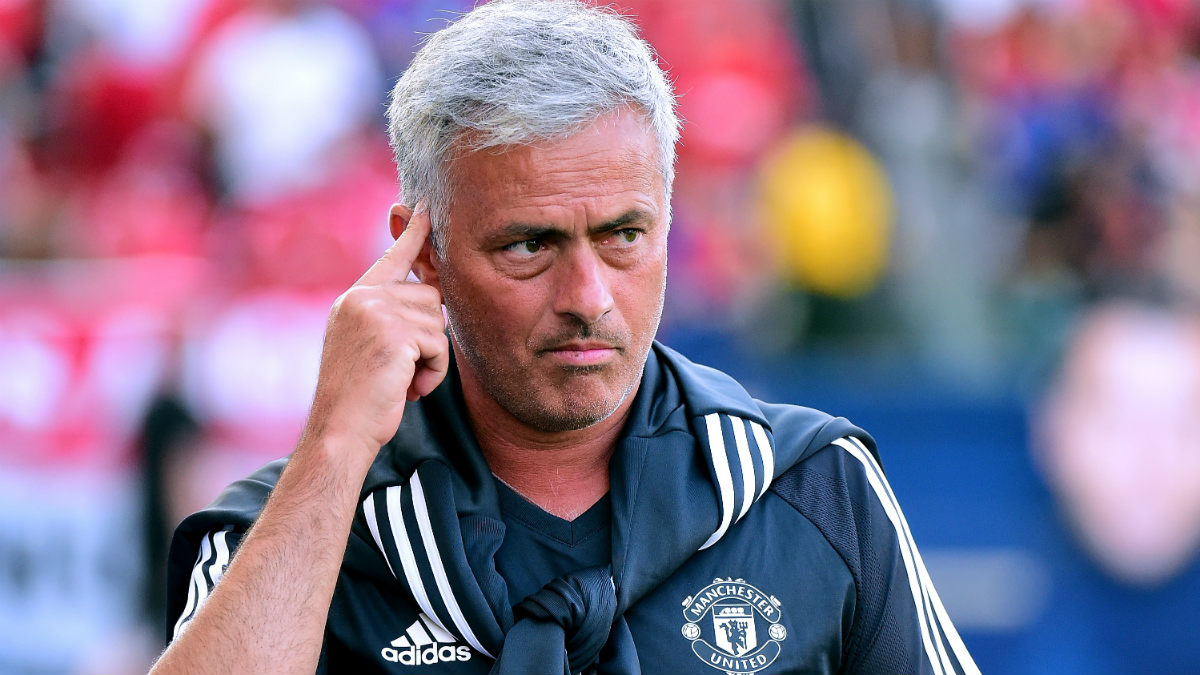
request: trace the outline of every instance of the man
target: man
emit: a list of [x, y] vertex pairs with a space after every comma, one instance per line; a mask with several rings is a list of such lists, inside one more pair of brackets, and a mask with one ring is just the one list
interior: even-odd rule
[[737, 383], [654, 342], [664, 297], [669, 204], [677, 129], [672, 92], [650, 51], [628, 22], [610, 13], [565, 1], [521, 0], [483, 5], [430, 38], [396, 86], [388, 116], [404, 194], [389, 216], [396, 244], [333, 305], [311, 415], [294, 454], [238, 483], [179, 527], [171, 553], [170, 644], [155, 672], [672, 672], [961, 672], [975, 669], [932, 588], [865, 433], [817, 411], [754, 401]]
[[1194, 638], [1193, 625], [1200, 588], [1200, 421], [1200, 319], [1193, 308], [1167, 301], [1120, 297], [1105, 299], [1082, 311], [1030, 426], [1034, 464], [1056, 499], [1043, 520], [1046, 531], [1035, 540], [1045, 576], [1046, 595], [1029, 623], [1010, 635], [1002, 672], [1200, 673], [1200, 646]]

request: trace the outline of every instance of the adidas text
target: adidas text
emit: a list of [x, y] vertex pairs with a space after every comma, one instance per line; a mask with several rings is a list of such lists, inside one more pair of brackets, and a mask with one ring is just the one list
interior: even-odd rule
[[381, 650], [382, 657], [387, 661], [409, 666], [430, 665], [445, 662], [458, 662], [470, 660], [472, 653], [469, 647], [462, 645], [458, 646], [442, 644], [431, 644], [423, 647], [414, 646], [403, 648], [386, 647]]

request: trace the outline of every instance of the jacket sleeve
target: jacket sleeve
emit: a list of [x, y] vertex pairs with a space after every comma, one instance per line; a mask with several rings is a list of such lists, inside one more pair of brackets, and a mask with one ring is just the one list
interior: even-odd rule
[[244, 535], [257, 517], [279, 477], [286, 460], [278, 460], [263, 467], [250, 476], [232, 484], [208, 507], [185, 518], [175, 530], [167, 560], [166, 619], [165, 636], [168, 643], [174, 639], [207, 598], [223, 575]]
[[947, 614], [933, 586], [904, 517], [872, 449], [855, 437], [838, 439], [780, 477], [773, 490], [815, 524], [850, 569], [855, 585], [855, 601], [848, 634], [843, 638], [841, 673], [931, 673], [935, 675], [975, 674], [979, 672]]
[[[168, 641], [174, 640], [207, 599], [223, 575], [244, 533], [234, 529], [231, 524], [205, 533], [201, 536], [191, 565], [186, 565], [183, 559], [169, 561], [168, 592]], [[182, 547], [172, 550], [172, 557], [187, 557], [187, 552]]]

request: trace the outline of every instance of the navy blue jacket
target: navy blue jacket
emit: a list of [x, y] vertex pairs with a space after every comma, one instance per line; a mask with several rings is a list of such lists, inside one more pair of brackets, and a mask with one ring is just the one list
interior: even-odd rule
[[[611, 576], [618, 614], [595, 668], [602, 672], [693, 673], [978, 672], [941, 604], [883, 473], [871, 437], [848, 422], [808, 408], [756, 401], [726, 374], [698, 365], [656, 342], [611, 464]], [[454, 673], [489, 672], [514, 622], [506, 585], [494, 558], [506, 533], [495, 482], [467, 423], [458, 380], [452, 375], [431, 395], [409, 406], [395, 438], [381, 450], [365, 481], [327, 624], [320, 671]], [[286, 460], [279, 460], [229, 487], [212, 505], [182, 522], [169, 551], [167, 638], [177, 635], [219, 580], [240, 538], [258, 515]]]

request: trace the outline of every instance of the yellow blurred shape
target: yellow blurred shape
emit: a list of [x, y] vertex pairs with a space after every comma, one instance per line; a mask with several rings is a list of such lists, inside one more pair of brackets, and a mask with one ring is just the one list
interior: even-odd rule
[[821, 126], [805, 126], [781, 143], [764, 161], [760, 187], [760, 207], [782, 276], [814, 292], [841, 298], [854, 298], [872, 289], [886, 268], [892, 215], [892, 200], [889, 184], [882, 168], [869, 151], [849, 136]]

